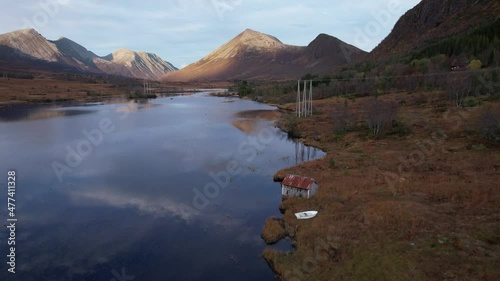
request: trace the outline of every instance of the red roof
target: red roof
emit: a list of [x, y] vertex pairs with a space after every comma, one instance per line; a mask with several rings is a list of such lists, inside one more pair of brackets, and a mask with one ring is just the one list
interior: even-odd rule
[[314, 179], [306, 177], [303, 177], [295, 175], [287, 175], [283, 181], [282, 184], [283, 185], [295, 188], [303, 189], [308, 190], [310, 189], [315, 181]]

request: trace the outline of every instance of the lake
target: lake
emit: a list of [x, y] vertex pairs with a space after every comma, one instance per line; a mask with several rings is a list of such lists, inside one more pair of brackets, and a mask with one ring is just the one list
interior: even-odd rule
[[[279, 114], [274, 107], [246, 100], [210, 97], [207, 92], [141, 102], [117, 101], [103, 103], [48, 105], [22, 105], [0, 108], [0, 212], [3, 229], [0, 234], [1, 280], [37, 281], [80, 280], [116, 281], [133, 280], [275, 280], [272, 272], [260, 255], [266, 247], [260, 236], [265, 220], [272, 216], [280, 216], [281, 186], [272, 180], [274, 173], [283, 168], [324, 156], [323, 152], [288, 139], [287, 135], [272, 125]], [[9, 170], [16, 170], [16, 274], [7, 273], [8, 237], [7, 224], [7, 174]], [[277, 247], [286, 250], [291, 246], [281, 242]]]

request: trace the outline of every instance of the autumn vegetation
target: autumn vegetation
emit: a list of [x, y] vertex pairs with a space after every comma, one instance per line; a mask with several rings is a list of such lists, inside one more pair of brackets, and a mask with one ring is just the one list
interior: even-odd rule
[[[319, 185], [318, 195], [311, 199], [288, 198], [281, 203], [282, 218], [271, 218], [265, 224], [261, 238], [271, 244], [287, 236], [293, 240], [293, 251], [284, 253], [270, 248], [262, 254], [281, 280], [413, 280], [417, 281], [468, 280], [500, 280], [500, 54], [500, 20], [456, 35], [425, 43], [422, 48], [380, 62], [374, 58], [341, 68], [330, 74], [306, 74], [301, 80], [314, 80], [313, 117], [299, 118], [294, 115], [298, 81], [231, 81], [230, 91], [238, 92], [242, 97], [276, 105], [286, 113], [278, 124], [290, 137], [327, 151], [326, 157], [280, 171], [274, 177], [279, 180], [289, 173], [315, 178]], [[9, 79], [0, 79], [0, 102], [49, 102], [69, 99], [89, 101], [118, 96], [123, 97], [140, 95], [142, 81], [104, 77], [59, 76], [42, 78], [29, 74], [10, 74]], [[293, 213], [305, 210], [316, 210], [320, 213], [312, 220], [297, 220]], [[166, 92], [188, 86], [156, 84]], [[21, 83], [30, 78], [30, 83]]]
[[[311, 199], [288, 198], [279, 206], [283, 214], [281, 226], [293, 241], [293, 250], [287, 253], [268, 248], [262, 255], [281, 280], [499, 280], [500, 242], [500, 184], [500, 100], [499, 59], [494, 47], [499, 45], [498, 22], [473, 32], [439, 40], [400, 58], [377, 63], [365, 62], [339, 70], [329, 75], [308, 75], [301, 78], [314, 80], [313, 117], [298, 118], [294, 116], [297, 81], [282, 81], [278, 83], [247, 82], [245, 86], [248, 98], [276, 104], [288, 114], [278, 124], [289, 136], [327, 151], [327, 157], [277, 172], [275, 180], [282, 179], [287, 173], [314, 177], [320, 186], [318, 195]], [[294, 212], [317, 209], [320, 213], [314, 219], [302, 221], [295, 218]], [[277, 228], [267, 223], [263, 232], [275, 233]]]
[[18, 72], [11, 71], [9, 72], [0, 72], [0, 74], [5, 74], [7, 78], [0, 77], [0, 104], [25, 103], [44, 103], [71, 102], [97, 102], [108, 101], [115, 98], [128, 99], [151, 99], [159, 96], [182, 92], [191, 92], [199, 88], [209, 88], [213, 87], [217, 88], [228, 87], [229, 83], [225, 82], [217, 83], [162, 83], [154, 81], [149, 81], [151, 89], [150, 93], [144, 94], [143, 80], [125, 77], [64, 73]]
[[[291, 114], [279, 123], [285, 131], [294, 130], [292, 135], [309, 144], [322, 148], [328, 153], [325, 158], [281, 171], [276, 176], [277, 180], [289, 173], [310, 176], [318, 180], [320, 191], [315, 199], [288, 199], [282, 202], [283, 226], [287, 235], [294, 240], [294, 250], [288, 254], [266, 249], [264, 257], [282, 280], [495, 280], [500, 278], [497, 264], [500, 257], [500, 225], [497, 217], [500, 210], [500, 141], [500, 112], [498, 74], [495, 69], [448, 73], [441, 87], [383, 91], [366, 96], [354, 90], [349, 94], [332, 91], [332, 97], [314, 100], [314, 117], [300, 119], [293, 116], [294, 103], [279, 105]], [[297, 221], [292, 213], [310, 209], [319, 210], [319, 216], [307, 221]], [[264, 234], [272, 227], [266, 223]], [[421, 85], [425, 85], [427, 77], [423, 77]]]
[[263, 240], [268, 244], [273, 244], [279, 241], [285, 237], [286, 237], [286, 232], [283, 225], [283, 221], [281, 219], [275, 218], [271, 218], [266, 221], [264, 229], [261, 236], [262, 236]]
[[[281, 171], [276, 175], [278, 179], [289, 173], [314, 177], [319, 183], [320, 191], [314, 199], [288, 199], [282, 202], [283, 226], [278, 228], [274, 221], [266, 223], [263, 233], [281, 233], [282, 227], [294, 241], [294, 251], [286, 253], [266, 249], [264, 257], [282, 280], [498, 280], [500, 275], [497, 264], [500, 257], [500, 224], [497, 217], [500, 210], [500, 152], [499, 139], [500, 104], [498, 100], [498, 85], [488, 85], [494, 87], [494, 92], [477, 97], [468, 93], [479, 100], [472, 106], [458, 105], [447, 90], [392, 93], [375, 97], [353, 98], [342, 96], [314, 101], [315, 113], [313, 117], [300, 119], [287, 117], [294, 122], [294, 135], [300, 135], [300, 140], [323, 149], [328, 153], [325, 158]], [[319, 216], [307, 221], [296, 220], [293, 213], [310, 209], [319, 210]], [[280, 106], [285, 110], [293, 110], [293, 103]]]

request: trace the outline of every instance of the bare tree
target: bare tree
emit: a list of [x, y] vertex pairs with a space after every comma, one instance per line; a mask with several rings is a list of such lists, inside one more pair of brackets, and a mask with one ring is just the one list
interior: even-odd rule
[[377, 98], [374, 98], [365, 103], [365, 115], [367, 123], [371, 133], [375, 137], [383, 137], [392, 127], [393, 121], [395, 120], [398, 108], [398, 104], [395, 102], [383, 101]]
[[470, 94], [473, 85], [472, 80], [470, 76], [466, 74], [452, 74], [447, 77], [447, 90], [449, 98], [452, 100], [456, 107], [463, 107], [464, 103], [466, 99]]

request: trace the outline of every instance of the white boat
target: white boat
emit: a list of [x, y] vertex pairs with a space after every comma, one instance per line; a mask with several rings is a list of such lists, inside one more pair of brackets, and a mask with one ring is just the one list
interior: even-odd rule
[[310, 219], [314, 217], [318, 214], [318, 211], [307, 211], [303, 212], [295, 213], [295, 215], [297, 218], [298, 219]]

